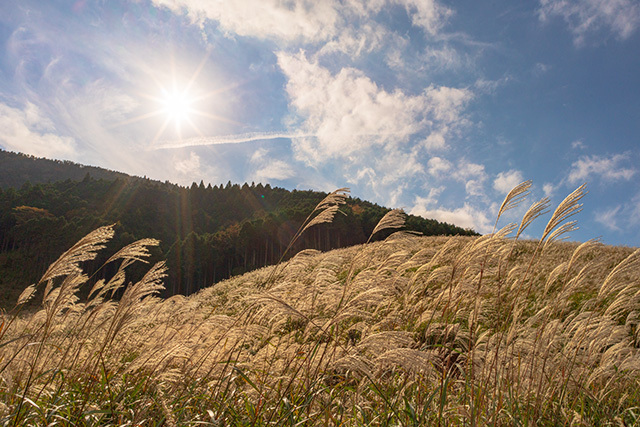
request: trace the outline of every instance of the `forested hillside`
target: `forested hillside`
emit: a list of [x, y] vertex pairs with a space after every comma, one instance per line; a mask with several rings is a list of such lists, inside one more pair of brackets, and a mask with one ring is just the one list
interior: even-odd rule
[[[53, 169], [52, 162], [67, 177], [81, 169], [105, 171], [97, 168], [81, 168], [77, 165], [2, 152], [4, 164], [12, 164], [7, 158], [17, 158], [24, 169], [20, 173], [25, 181], [18, 189], [0, 182], [0, 286], [3, 301], [13, 302], [21, 290], [41, 276], [49, 264], [84, 235], [99, 226], [116, 224], [117, 236], [110, 244], [114, 250], [141, 238], [153, 238], [162, 241], [154, 252], [152, 261], [166, 260], [170, 274], [166, 281], [166, 295], [190, 294], [211, 284], [234, 275], [277, 262], [295, 233], [314, 207], [327, 194], [313, 191], [291, 191], [260, 184], [206, 185], [202, 182], [186, 187], [139, 178], [122, 177], [96, 180], [87, 170], [82, 180], [53, 181], [56, 175], [42, 172]], [[308, 230], [292, 249], [290, 255], [304, 248], [325, 250], [363, 243], [388, 209], [351, 197], [331, 224], [323, 224]], [[475, 234], [452, 225], [409, 215], [406, 228], [428, 235]], [[93, 273], [107, 259], [108, 249], [102, 259], [98, 259], [86, 268]], [[100, 276], [108, 276], [114, 272], [102, 269], [96, 273]], [[33, 174], [36, 185], [27, 179]], [[47, 176], [51, 182], [44, 183], [42, 176]]]
[[25, 182], [30, 182], [31, 184], [61, 181], [68, 179], [78, 181], [82, 180], [87, 173], [97, 179], [104, 179], [113, 180], [119, 178], [123, 179], [128, 178], [135, 178], [123, 173], [114, 171], [98, 167], [82, 165], [69, 161], [44, 159], [20, 153], [11, 152], [0, 149], [0, 188], [10, 188], [8, 187], [20, 188]]

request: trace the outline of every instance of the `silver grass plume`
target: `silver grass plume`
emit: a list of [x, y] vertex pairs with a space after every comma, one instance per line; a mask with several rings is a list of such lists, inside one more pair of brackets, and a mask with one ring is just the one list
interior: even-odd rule
[[105, 247], [104, 244], [112, 238], [114, 234], [113, 225], [98, 228], [84, 237], [71, 248], [61, 255], [46, 271], [38, 283], [49, 282], [57, 277], [75, 274], [81, 274], [83, 270], [78, 266], [82, 262], [95, 259], [97, 252]]
[[308, 229], [316, 225], [324, 223], [332, 222], [337, 212], [340, 205], [345, 204], [350, 188], [342, 187], [330, 193], [319, 203], [305, 220], [287, 246], [276, 265], [271, 271], [265, 282], [259, 286], [264, 287], [272, 281], [275, 276], [279, 266], [282, 262], [284, 258], [302, 234]]
[[499, 209], [496, 220], [496, 224], [503, 213], [518, 206], [528, 195], [533, 181], [528, 180], [519, 184], [515, 187], [508, 193]]
[[159, 262], [150, 269], [138, 283], [128, 286], [125, 290], [114, 314], [107, 336], [105, 343], [110, 343], [124, 326], [135, 317], [136, 311], [140, 308], [142, 300], [164, 289], [163, 280], [166, 275], [167, 268], [164, 262]]
[[94, 285], [89, 294], [90, 297], [97, 292], [96, 298], [100, 298], [110, 291], [112, 296], [125, 282], [125, 270], [128, 266], [137, 261], [147, 263], [149, 262], [144, 259], [151, 255], [146, 247], [151, 246], [159, 246], [159, 240], [146, 238], [136, 241], [122, 248], [108, 259], [105, 263], [105, 265], [110, 263], [119, 259], [123, 260], [116, 274], [107, 282], [100, 280]]
[[324, 223], [331, 222], [338, 210], [339, 206], [346, 203], [346, 199], [350, 190], [347, 188], [340, 188], [330, 193], [315, 207], [310, 216], [317, 212], [319, 212], [316, 216], [311, 219], [307, 223], [302, 229], [294, 238], [295, 239], [310, 227]]
[[562, 235], [576, 229], [574, 220], [564, 224], [564, 221], [581, 211], [583, 205], [579, 201], [587, 194], [586, 189], [586, 184], [582, 184], [562, 201], [555, 210], [544, 231], [541, 240], [544, 244], [543, 249], [547, 247], [549, 243], [557, 239]]
[[533, 221], [540, 216], [545, 214], [550, 203], [548, 196], [532, 204], [523, 217], [515, 237], [518, 238]]
[[580, 244], [573, 252], [570, 260], [567, 267], [567, 271], [569, 271], [579, 257], [593, 248], [602, 244], [596, 239], [590, 239]]
[[598, 292], [598, 297], [603, 299], [621, 290], [626, 287], [626, 283], [620, 279], [627, 274], [637, 270], [638, 266], [640, 263], [640, 249], [637, 249], [612, 269], [604, 281]]
[[310, 220], [304, 228], [300, 234], [301, 234], [308, 229], [316, 225], [326, 223], [332, 222], [335, 216], [338, 211], [339, 207], [338, 205], [332, 205], [324, 208], [320, 211], [320, 213]]
[[36, 291], [36, 286], [37, 285], [33, 284], [27, 287], [20, 295], [18, 299], [17, 305], [21, 305], [26, 303], [27, 302], [35, 295]]
[[385, 214], [377, 224], [371, 234], [367, 242], [368, 243], [375, 234], [383, 230], [388, 229], [392, 229], [401, 228], [405, 225], [406, 215], [402, 209], [393, 209]]
[[149, 262], [142, 258], [151, 256], [147, 248], [148, 246], [158, 246], [160, 242], [155, 239], [145, 238], [147, 239], [142, 239], [125, 246], [107, 260], [106, 263], [109, 263], [118, 259], [121, 259], [129, 261], [137, 261], [145, 263]]

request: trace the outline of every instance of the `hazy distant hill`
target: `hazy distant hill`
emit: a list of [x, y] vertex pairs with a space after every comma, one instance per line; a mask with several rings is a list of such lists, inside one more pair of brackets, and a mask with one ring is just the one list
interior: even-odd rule
[[[231, 184], [216, 186], [194, 183], [189, 187], [132, 177], [125, 174], [68, 162], [54, 161], [0, 151], [0, 287], [4, 301], [15, 300], [15, 294], [39, 277], [49, 264], [84, 235], [101, 225], [116, 224], [117, 233], [111, 247], [119, 248], [141, 238], [154, 238], [162, 241], [154, 253], [154, 260], [166, 260], [169, 267], [169, 276], [166, 281], [167, 294], [188, 294], [233, 275], [278, 262], [293, 235], [325, 193], [309, 191], [290, 191], [261, 184]], [[291, 254], [306, 248], [327, 250], [363, 243], [388, 209], [356, 198], [350, 198], [332, 224], [325, 224], [309, 229], [292, 249]], [[468, 235], [476, 233], [452, 225], [409, 215], [407, 219], [407, 229], [430, 235]], [[87, 268], [94, 271], [105, 259], [99, 259]], [[108, 276], [114, 272], [101, 269], [98, 274]]]

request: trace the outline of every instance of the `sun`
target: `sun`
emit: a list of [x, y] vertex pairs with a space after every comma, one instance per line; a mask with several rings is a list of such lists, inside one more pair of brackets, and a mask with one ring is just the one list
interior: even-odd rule
[[156, 74], [148, 74], [151, 86], [137, 92], [138, 96], [148, 102], [142, 104], [147, 111], [113, 125], [115, 127], [128, 125], [152, 119], [160, 119], [156, 123], [158, 127], [148, 143], [148, 148], [152, 149], [161, 138], [165, 138], [181, 140], [186, 137], [195, 135], [204, 136], [200, 126], [210, 127], [211, 122], [225, 122], [238, 125], [241, 124], [227, 117], [218, 115], [212, 111], [212, 107], [216, 109], [217, 100], [221, 99], [220, 94], [233, 89], [238, 85], [225, 85], [213, 90], [207, 84], [203, 87], [196, 83], [208, 60], [208, 51], [189, 79], [176, 70], [180, 68], [173, 58], [168, 65], [169, 72], [160, 71]]
[[171, 91], [163, 90], [162, 96], [159, 97], [160, 109], [165, 115], [167, 120], [174, 123], [177, 129], [180, 129], [185, 122], [190, 122], [190, 115], [194, 113], [193, 105], [195, 101], [195, 98], [189, 95], [188, 91], [185, 90], [181, 91], [175, 89]]

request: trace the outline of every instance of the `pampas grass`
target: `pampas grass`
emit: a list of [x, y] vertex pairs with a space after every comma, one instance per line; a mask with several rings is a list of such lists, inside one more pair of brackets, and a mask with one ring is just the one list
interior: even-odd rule
[[[113, 234], [113, 227], [103, 227], [80, 241], [49, 268], [40, 281], [24, 289], [15, 310], [0, 319], [0, 425], [205, 425], [410, 426], [437, 425], [640, 425], [640, 252], [590, 241], [580, 244], [561, 242], [576, 225], [571, 218], [580, 211], [586, 188], [580, 187], [556, 208], [538, 241], [520, 241], [523, 231], [548, 211], [547, 198], [531, 204], [519, 224], [510, 224], [482, 237], [422, 237], [399, 232], [382, 241], [328, 252], [303, 251], [287, 262], [224, 281], [189, 297], [157, 298], [166, 269], [162, 263], [152, 266], [139, 282], [126, 285], [128, 267], [146, 260], [155, 241], [148, 238], [121, 249], [107, 260], [119, 266], [111, 279], [94, 281], [81, 271], [81, 262], [93, 258]], [[319, 204], [296, 235], [336, 214], [347, 193], [341, 188]], [[525, 202], [532, 184], [526, 181], [509, 192], [497, 216]], [[372, 232], [402, 227], [404, 219], [401, 211], [390, 211]], [[19, 308], [44, 286], [42, 310], [23, 316]], [[91, 290], [86, 301], [77, 296], [83, 286]]]

